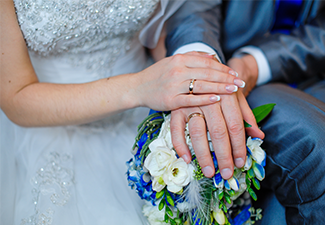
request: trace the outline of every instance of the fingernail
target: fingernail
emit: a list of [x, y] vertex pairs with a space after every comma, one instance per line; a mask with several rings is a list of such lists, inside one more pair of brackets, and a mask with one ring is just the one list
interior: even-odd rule
[[238, 73], [237, 72], [233, 70], [229, 70], [229, 74], [233, 75], [237, 77], [238, 77]]
[[189, 162], [189, 158], [185, 153], [182, 157], [185, 162], [188, 163]]
[[221, 174], [224, 179], [228, 179], [231, 178], [232, 174], [231, 170], [228, 168], [226, 168], [222, 170], [221, 173]]
[[236, 85], [227, 85], [226, 88], [227, 91], [232, 92], [237, 92], [238, 88]]
[[234, 82], [234, 84], [241, 88], [244, 88], [245, 86], [245, 82], [240, 79], [235, 79]]
[[244, 160], [242, 158], [239, 158], [235, 159], [235, 164], [237, 168], [242, 168], [245, 164]]
[[212, 96], [210, 97], [210, 101], [215, 102], [221, 101], [220, 100], [220, 96], [216, 95], [214, 96]]
[[207, 166], [203, 168], [202, 169], [203, 174], [207, 177], [212, 177], [213, 175], [213, 170], [211, 166]]

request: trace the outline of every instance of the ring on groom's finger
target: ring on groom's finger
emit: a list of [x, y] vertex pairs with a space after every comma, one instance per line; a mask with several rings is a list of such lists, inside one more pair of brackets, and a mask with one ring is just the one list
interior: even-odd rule
[[196, 80], [197, 79], [192, 79], [189, 85], [189, 94], [193, 94], [194, 84]]
[[205, 121], [205, 116], [203, 114], [196, 112], [195, 113], [191, 113], [187, 118], [187, 124], [189, 122], [191, 118], [199, 116], [197, 117], [199, 117], [203, 118]]

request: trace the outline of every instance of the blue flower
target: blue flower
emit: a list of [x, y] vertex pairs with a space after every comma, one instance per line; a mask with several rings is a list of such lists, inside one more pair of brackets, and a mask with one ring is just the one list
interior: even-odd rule
[[223, 188], [224, 184], [224, 180], [221, 175], [219, 171], [218, 171], [213, 178], [213, 180], [215, 187], [220, 189]]
[[212, 157], [214, 164], [216, 170], [218, 170], [218, 165], [217, 158], [214, 151], [213, 153], [212, 151]]
[[265, 171], [263, 166], [255, 162], [253, 162], [253, 166], [252, 167], [257, 179], [261, 181], [265, 178]]

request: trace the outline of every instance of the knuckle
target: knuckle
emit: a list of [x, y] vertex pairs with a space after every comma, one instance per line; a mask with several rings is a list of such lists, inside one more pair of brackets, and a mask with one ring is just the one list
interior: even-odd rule
[[236, 122], [235, 122], [229, 125], [229, 131], [232, 135], [236, 135], [240, 134], [244, 132], [244, 128], [243, 124]]
[[[204, 133], [205, 131], [197, 127], [190, 127], [193, 129], [190, 129], [190, 135], [192, 140], [200, 140], [205, 138], [205, 133]], [[193, 117], [192, 121], [194, 119]]]
[[211, 138], [215, 140], [220, 140], [228, 138], [228, 134], [225, 128], [224, 127], [220, 127], [218, 126], [216, 127], [210, 131]]
[[206, 154], [204, 154], [200, 153], [202, 154], [197, 154], [198, 162], [199, 160], [199, 165], [203, 168], [209, 165], [212, 160], [210, 155]]
[[180, 73], [181, 75], [183, 71], [182, 68], [178, 67], [173, 67], [170, 71], [170, 75], [173, 77], [179, 77], [180, 75]]
[[174, 63], [175, 65], [179, 65], [179, 64], [184, 62], [184, 60], [185, 56], [182, 54], [177, 54], [173, 56], [172, 56], [171, 60], [173, 64]]

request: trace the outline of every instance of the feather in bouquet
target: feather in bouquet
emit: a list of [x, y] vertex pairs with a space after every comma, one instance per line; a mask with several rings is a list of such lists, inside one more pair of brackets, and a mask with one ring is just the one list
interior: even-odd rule
[[[256, 210], [251, 206], [251, 198], [255, 200], [257, 199], [254, 189], [260, 190], [260, 181], [264, 180], [265, 174], [264, 168], [266, 155], [264, 150], [259, 146], [263, 143], [261, 139], [248, 137], [247, 142], [247, 153], [245, 166], [242, 168], [235, 168], [233, 177], [227, 180], [223, 179], [218, 169], [218, 165], [216, 157], [213, 151], [210, 152], [217, 170], [213, 178], [206, 178], [202, 172], [193, 150], [189, 133], [187, 126], [185, 132], [187, 144], [192, 154], [192, 161], [188, 164], [181, 158], [177, 154], [171, 142], [170, 123], [170, 114], [165, 112], [158, 112], [152, 111], [149, 115], [139, 126], [135, 144], [132, 149], [134, 157], [127, 162], [128, 167], [127, 176], [129, 184], [146, 203], [143, 208], [143, 213], [148, 219], [151, 225], [157, 224], [161, 225], [166, 224], [176, 225], [185, 224], [206, 225], [215, 224], [250, 224], [262, 217], [260, 209]], [[275, 104], [268, 104], [252, 109], [258, 123], [267, 116], [271, 111]], [[251, 126], [245, 122], [245, 127]]]

